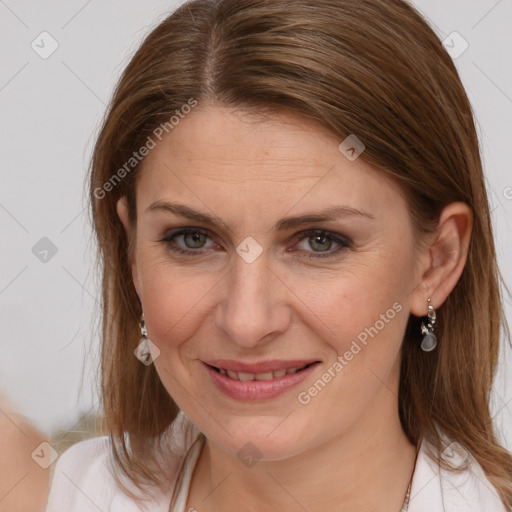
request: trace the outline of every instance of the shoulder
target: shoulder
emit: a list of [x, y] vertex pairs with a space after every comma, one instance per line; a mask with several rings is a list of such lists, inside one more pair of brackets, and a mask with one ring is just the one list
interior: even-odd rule
[[[47, 498], [49, 478], [48, 470], [43, 465], [39, 467], [34, 464], [38, 457], [43, 457], [41, 444], [48, 441], [46, 435], [33, 426], [28, 419], [21, 414], [0, 390], [0, 442], [0, 487], [4, 492], [0, 492], [0, 510], [19, 510], [23, 506], [28, 510], [41, 511]], [[31, 454], [28, 458], [25, 454]]]
[[[46, 512], [95, 512], [102, 510], [113, 512], [143, 512], [147, 510], [158, 512], [167, 512], [172, 488], [172, 484], [167, 494], [163, 494], [155, 488], [150, 490], [151, 496], [143, 505], [125, 495], [115, 481], [111, 456], [112, 447], [109, 436], [102, 436], [78, 442], [63, 453], [59, 458], [56, 464], [50, 489]], [[172, 448], [172, 459], [176, 460], [175, 469], [179, 468], [179, 460], [186, 452], [189, 439], [184, 437], [183, 432], [180, 427], [182, 422], [178, 421], [173, 424], [166, 435], [166, 446]], [[132, 491], [140, 495], [135, 485], [123, 477], [122, 482]]]
[[478, 461], [461, 446], [455, 442], [446, 441], [446, 448], [443, 452], [442, 457], [453, 469], [451, 470], [441, 467], [432, 460], [427, 453], [428, 449], [434, 449], [424, 440], [419, 451], [411, 490], [409, 512], [506, 512], [505, 508], [493, 486], [486, 476]]
[[106, 509], [112, 500], [112, 495], [115, 491], [113, 480], [108, 467], [108, 460], [110, 449], [110, 443], [107, 436], [90, 439], [76, 443], [62, 454], [57, 461], [53, 476], [47, 508], [47, 512], [57, 512], [67, 510], [82, 510], [86, 512], [90, 510]]

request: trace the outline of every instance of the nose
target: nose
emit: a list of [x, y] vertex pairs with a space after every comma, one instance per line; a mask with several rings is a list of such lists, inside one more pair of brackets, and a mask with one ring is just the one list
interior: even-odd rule
[[253, 348], [267, 343], [287, 330], [291, 319], [291, 312], [286, 300], [287, 287], [275, 274], [269, 267], [264, 253], [254, 261], [249, 264], [237, 255], [233, 264], [233, 268], [227, 275], [223, 285], [222, 299], [216, 310], [215, 322], [217, 326], [227, 334], [232, 342], [244, 348]]

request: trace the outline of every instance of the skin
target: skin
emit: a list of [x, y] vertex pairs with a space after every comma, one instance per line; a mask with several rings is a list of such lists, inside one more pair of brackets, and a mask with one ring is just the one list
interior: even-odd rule
[[[359, 158], [350, 162], [338, 149], [341, 140], [313, 122], [288, 113], [264, 119], [211, 106], [198, 106], [146, 157], [136, 191], [137, 229], [129, 224], [124, 197], [118, 203], [118, 214], [129, 236], [136, 239], [131, 259], [134, 285], [142, 302], [149, 337], [162, 352], [154, 362], [163, 384], [187, 416], [208, 438], [195, 470], [186, 508], [200, 511], [237, 511], [242, 502], [246, 511], [398, 511], [402, 505], [417, 454], [401, 427], [397, 409], [401, 343], [409, 314], [426, 316], [428, 296], [438, 308], [454, 287], [463, 269], [472, 225], [471, 210], [463, 203], [454, 203], [443, 209], [437, 232], [418, 242], [402, 191], [395, 183]], [[255, 362], [272, 359], [314, 359], [322, 362], [305, 382], [277, 397], [260, 402], [244, 402], [229, 398], [216, 389], [201, 362], [214, 357]], [[297, 401], [299, 391], [307, 391], [366, 328], [373, 325], [397, 302], [402, 308], [306, 406]], [[179, 236], [165, 243], [161, 240], [176, 228], [208, 226], [163, 211], [145, 212], [149, 205], [157, 200], [176, 201], [217, 218], [223, 223], [206, 237]], [[334, 205], [345, 205], [370, 213], [374, 218], [352, 216], [275, 233], [272, 228], [281, 218], [315, 212]], [[261, 255], [250, 264], [237, 254], [236, 247], [249, 235], [264, 249]], [[340, 243], [301, 235], [307, 229], [322, 230], [348, 239], [350, 244], [339, 253]], [[248, 468], [236, 455], [250, 441], [260, 452], [258, 463]], [[169, 247], [203, 251], [201, 256], [176, 255]], [[331, 257], [306, 257], [329, 253]]]
[[50, 468], [44, 469], [37, 464], [31, 455], [36, 449], [36, 453], [41, 453], [39, 447], [42, 442], [49, 442], [48, 437], [37, 429], [25, 418], [20, 414], [4, 394], [0, 392], [0, 512], [43, 512], [46, 506], [50, 473]]

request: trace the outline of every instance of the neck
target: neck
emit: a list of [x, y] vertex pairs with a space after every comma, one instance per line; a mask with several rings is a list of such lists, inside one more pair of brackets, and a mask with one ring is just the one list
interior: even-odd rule
[[243, 502], [243, 510], [249, 512], [262, 512], [280, 510], [292, 510], [313, 512], [344, 511], [373, 512], [377, 510], [400, 512], [413, 473], [417, 448], [410, 443], [401, 426], [398, 414], [397, 396], [384, 386], [363, 417], [349, 430], [312, 449], [286, 459], [277, 461], [260, 461], [250, 468], [245, 467], [239, 460], [229, 455], [211, 441], [207, 441], [195, 469], [191, 484], [186, 510], [197, 510], [201, 512], [228, 511], [238, 511]]

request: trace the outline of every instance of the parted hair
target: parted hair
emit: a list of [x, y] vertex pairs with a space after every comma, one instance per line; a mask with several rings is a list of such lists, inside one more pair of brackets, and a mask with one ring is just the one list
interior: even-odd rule
[[127, 197], [130, 223], [136, 226], [135, 187], [145, 162], [119, 170], [151, 136], [190, 100], [240, 110], [271, 113], [287, 111], [316, 121], [341, 139], [353, 133], [366, 145], [361, 158], [401, 184], [417, 234], [432, 232], [436, 228], [442, 208], [455, 201], [468, 203], [475, 218], [464, 271], [452, 292], [438, 310], [437, 349], [427, 354], [421, 350], [420, 319], [411, 315], [404, 333], [399, 391], [399, 413], [404, 432], [415, 446], [424, 437], [438, 450], [429, 455], [442, 466], [443, 435], [458, 443], [478, 461], [506, 507], [512, 507], [512, 456], [500, 443], [489, 407], [500, 350], [500, 338], [511, 340], [503, 309], [502, 288], [503, 280], [498, 267], [478, 137], [472, 109], [454, 63], [428, 22], [408, 2], [397, 0], [192, 0], [181, 5], [150, 31], [126, 67], [115, 88], [94, 147], [88, 179], [91, 219], [98, 248], [97, 264], [101, 280], [101, 395], [108, 433], [112, 441], [112, 459], [117, 472], [141, 488], [147, 484], [166, 486], [165, 471], [157, 456], [158, 446], [180, 410], [161, 382], [153, 365], [143, 366], [133, 354], [141, 336], [138, 323], [142, 310], [131, 275], [132, 240], [128, 239], [115, 207], [121, 196]]

